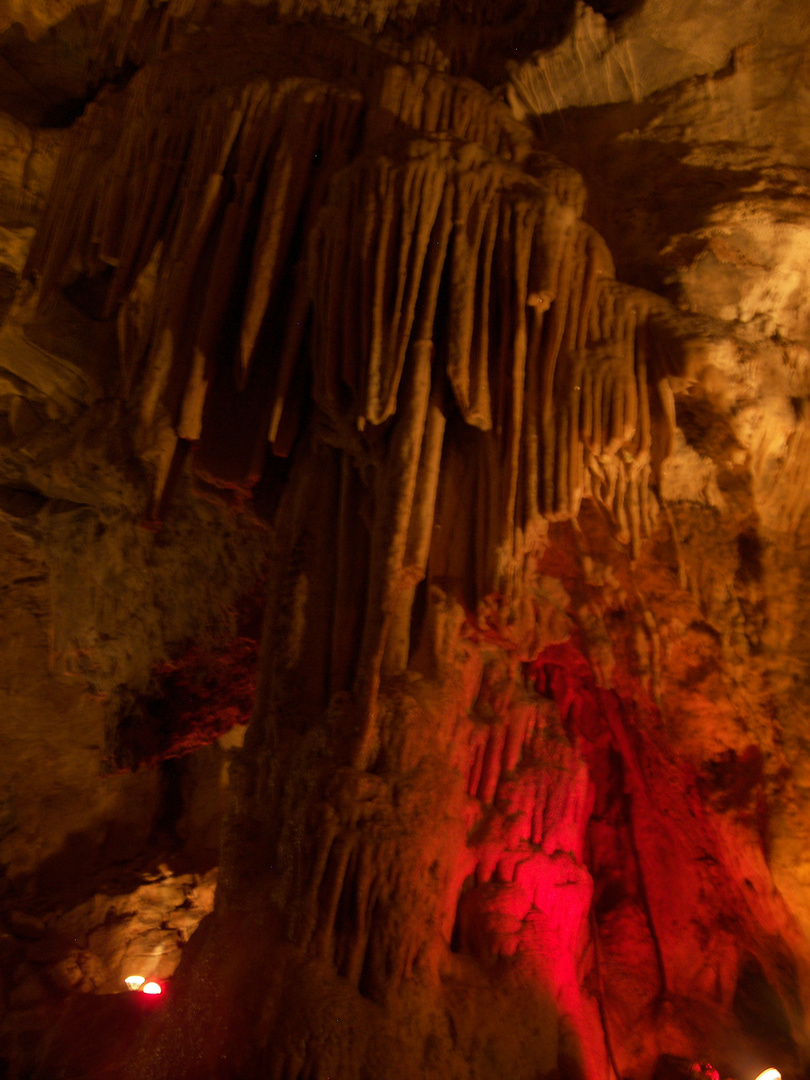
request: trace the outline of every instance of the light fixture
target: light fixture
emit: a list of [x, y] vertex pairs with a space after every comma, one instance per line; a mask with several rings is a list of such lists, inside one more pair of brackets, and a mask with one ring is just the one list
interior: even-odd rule
[[141, 990], [142, 993], [150, 995], [158, 995], [162, 993], [162, 986], [158, 983], [153, 981], [145, 983]]
[[756, 1078], [756, 1080], [781, 1080], [781, 1073], [776, 1069], [771, 1066], [760, 1073]]
[[140, 975], [132, 975], [125, 978], [125, 984], [130, 991], [136, 991], [140, 989], [145, 982], [145, 978]]

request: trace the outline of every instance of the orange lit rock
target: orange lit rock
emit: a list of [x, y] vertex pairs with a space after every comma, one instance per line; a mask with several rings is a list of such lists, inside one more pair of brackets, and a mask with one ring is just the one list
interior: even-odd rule
[[[807, 434], [805, 33], [799, 12], [721, 0], [708, 15], [661, 0], [544, 11], [532, 5], [315, 4], [342, 22], [320, 23], [298, 2], [268, 13], [173, 1], [105, 9], [95, 63], [116, 74], [70, 126], [22, 276], [29, 221], [0, 220], [9, 316], [0, 338], [0, 507], [9, 537], [0, 670], [10, 700], [0, 848], [12, 874], [2, 955], [10, 1008], [0, 1039], [19, 1074], [49, 1075], [70, 1060], [74, 1076], [431, 1078], [678, 1078], [697, 1061], [742, 1080], [760, 1059], [798, 1076], [808, 1065], [807, 769]], [[31, 189], [30, 222], [42, 193], [35, 134], [8, 122], [2, 190]], [[172, 992], [146, 1020], [104, 1000], [133, 966], [159, 980], [175, 971]], [[253, 643], [238, 609], [266, 572], [267, 606], [254, 686]], [[81, 1013], [127, 1020], [88, 1049], [74, 1035], [78, 993], [98, 995]], [[211, 855], [228, 771], [231, 783], [215, 911]], [[56, 1031], [43, 1060], [19, 1063], [35, 1025]], [[96, 779], [104, 752], [143, 771]], [[24, 26], [33, 39], [48, 21], [35, 5]]]

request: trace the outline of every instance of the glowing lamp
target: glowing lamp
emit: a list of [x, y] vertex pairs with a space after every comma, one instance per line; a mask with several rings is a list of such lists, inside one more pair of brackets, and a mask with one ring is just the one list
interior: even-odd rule
[[136, 991], [140, 989], [145, 982], [145, 977], [138, 975], [132, 975], [125, 978], [125, 984], [130, 991]]
[[153, 981], [145, 983], [142, 987], [141, 992], [150, 995], [158, 995], [162, 993], [162, 986], [158, 983]]
[[781, 1073], [776, 1069], [772, 1067], [766, 1069], [757, 1076], [755, 1080], [781, 1080]]

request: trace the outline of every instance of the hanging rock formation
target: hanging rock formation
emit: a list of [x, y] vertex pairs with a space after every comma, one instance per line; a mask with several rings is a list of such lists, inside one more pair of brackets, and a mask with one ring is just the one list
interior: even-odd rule
[[[253, 509], [273, 533], [253, 719], [232, 764], [216, 906], [186, 947], [168, 1001], [118, 1059], [74, 1075], [362, 1080], [650, 1077], [674, 1057], [715, 1063], [726, 1077], [749, 1080], [767, 1063], [799, 1076], [809, 1061], [807, 912], [790, 885], [790, 852], [774, 857], [773, 817], [800, 807], [775, 687], [785, 644], [767, 618], [765, 588], [791, 562], [787, 547], [761, 538], [779, 516], [802, 532], [809, 445], [800, 358], [772, 391], [779, 417], [754, 438], [753, 389], [784, 335], [802, 325], [792, 301], [771, 305], [775, 328], [767, 346], [741, 316], [765, 301], [752, 283], [735, 325], [701, 285], [714, 279], [701, 263], [679, 270], [689, 304], [633, 261], [642, 228], [616, 229], [593, 175], [590, 218], [583, 177], [547, 151], [565, 147], [565, 130], [541, 126], [561, 106], [635, 108], [633, 102], [682, 78], [710, 79], [727, 50], [726, 36], [689, 55], [682, 37], [661, 45], [662, 0], [613, 21], [579, 5], [567, 39], [516, 64], [500, 97], [450, 69], [460, 67], [401, 5], [344, 5], [342, 25], [270, 20], [265, 13], [173, 0], [157, 9], [127, 1], [100, 21], [99, 57], [137, 71], [100, 91], [66, 133], [0, 352], [8, 370], [63, 407], [65, 425], [76, 424], [106, 391], [68, 367], [55, 389], [34, 378], [33, 335], [64, 297], [107, 333], [98, 356], [120, 363], [121, 422], [149, 479], [145, 524], [169, 528], [191, 473], [199, 490]], [[722, 230], [742, 225], [728, 206], [704, 227], [716, 259], [743, 259]], [[600, 219], [632, 273], [619, 280]], [[39, 1065], [44, 1077], [58, 1065], [64, 1030]], [[604, 173], [621, 178], [625, 161], [614, 145]], [[183, 742], [179, 732], [159, 732], [167, 755]]]
[[[143, 455], [155, 463], [155, 509], [159, 508], [189, 444], [196, 444], [196, 464], [213, 483], [250, 486], [261, 480], [268, 442], [276, 456], [288, 456], [310, 411], [306, 388], [346, 459], [341, 472], [358, 468], [357, 453], [375, 458], [379, 489], [368, 539], [371, 561], [358, 678], [377, 681], [394, 610], [397, 621], [395, 668], [407, 664], [406, 629], [412, 615], [402, 593], [424, 577], [430, 552], [447, 414], [483, 432], [474, 544], [468, 552], [437, 553], [433, 561], [454, 560], [453, 574], [472, 608], [492, 593], [513, 599], [548, 521], [576, 518], [583, 497], [592, 497], [612, 515], [618, 536], [636, 552], [655, 515], [649, 486], [672, 443], [675, 420], [670, 378], [694, 380], [708, 364], [712, 338], [651, 295], [617, 284], [605, 244], [580, 218], [585, 193], [577, 176], [542, 153], [530, 134], [480, 88], [348, 43], [342, 51], [322, 35], [288, 38], [261, 26], [246, 53], [243, 28], [231, 43], [215, 32], [215, 45], [179, 51], [139, 72], [125, 91], [107, 94], [74, 125], [58, 167], [55, 192], [27, 262], [45, 297], [57, 285], [100, 283], [102, 315], [118, 314], [119, 342], [127, 381], [138, 397]], [[356, 492], [346, 490], [339, 518], [346, 521]], [[285, 67], [312, 72], [284, 77]]]

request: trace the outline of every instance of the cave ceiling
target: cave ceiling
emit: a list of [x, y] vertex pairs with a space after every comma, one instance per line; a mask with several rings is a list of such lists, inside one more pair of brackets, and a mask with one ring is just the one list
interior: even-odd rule
[[[3, 987], [0, 1052], [10, 1076], [131, 1077], [498, 1077], [672, 1080], [692, 1062], [714, 1061], [724, 1077], [751, 1080], [768, 1064], [797, 1079], [810, 1067], [810, 775], [808, 768], [810, 517], [810, 29], [802, 3], [650, 0], [280, 0], [276, 3], [0, 0], [0, 838]], [[133, 965], [174, 988], [163, 1013], [135, 1012], [121, 982]], [[88, 1023], [110, 1031], [90, 1051], [74, 1033]]]

